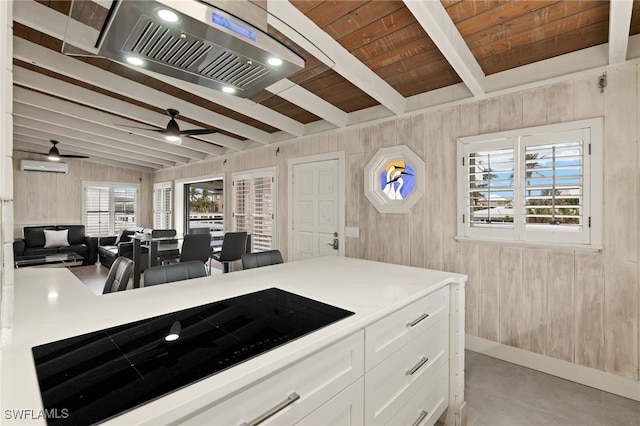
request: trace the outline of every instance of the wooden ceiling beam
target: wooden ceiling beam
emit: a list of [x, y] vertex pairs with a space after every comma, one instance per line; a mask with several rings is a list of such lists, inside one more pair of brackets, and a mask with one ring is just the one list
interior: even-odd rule
[[[168, 121], [168, 116], [145, 109], [108, 96], [93, 92], [87, 89], [28, 70], [18, 68], [14, 70], [14, 83], [61, 99], [65, 99], [87, 107], [83, 115], [92, 115], [91, 110], [99, 111], [105, 114], [101, 117], [105, 120], [98, 123], [111, 128], [113, 133], [123, 132], [140, 135], [157, 141], [158, 135], [149, 131], [118, 127], [119, 123], [134, 126], [144, 127], [144, 123], [161, 123], [154, 128], [163, 128]], [[180, 147], [186, 148], [206, 154], [222, 154], [227, 152], [218, 146], [203, 141], [190, 138], [184, 138]], [[119, 117], [135, 117], [139, 122]], [[243, 142], [235, 140], [239, 143]]]
[[611, 0], [610, 5], [609, 36], [609, 64], [614, 64], [626, 61], [632, 12], [633, 8], [633, 0]]
[[405, 98], [343, 47], [288, 1], [278, 1], [268, 2], [268, 23], [284, 35], [292, 40], [319, 60], [369, 95], [381, 104], [396, 114], [402, 114], [405, 110]]
[[307, 90], [287, 79], [284, 79], [266, 88], [270, 92], [313, 113], [330, 123], [338, 127], [346, 127], [348, 120], [347, 113], [327, 102], [313, 93]]
[[485, 95], [485, 74], [465, 42], [440, 1], [403, 0], [405, 4], [451, 65], [475, 97]]
[[[118, 122], [125, 124], [138, 125], [139, 123], [123, 119], [117, 116], [94, 109], [75, 103], [22, 87], [14, 86], [14, 106], [25, 105], [44, 111], [50, 111], [72, 117], [79, 121], [74, 126], [79, 129], [89, 128], [92, 124], [101, 127], [95, 130], [111, 140], [113, 140], [155, 150], [154, 155], [168, 160], [180, 163], [188, 162], [189, 159], [204, 159], [206, 154], [181, 145], [176, 145], [167, 143], [157, 144], [161, 136], [148, 134], [144, 136], [133, 134], [128, 129], [118, 126]], [[226, 152], [224, 148], [217, 147], [217, 154], [222, 155]]]
[[[32, 125], [37, 128], [51, 132], [49, 139], [61, 140], [63, 138], [70, 138], [83, 141], [82, 146], [94, 146], [97, 151], [136, 157], [140, 159], [166, 166], [172, 166], [189, 162], [190, 158], [174, 156], [171, 160], [160, 156], [153, 147], [144, 147], [112, 139], [102, 135], [107, 134], [102, 126], [97, 125], [89, 126], [72, 117], [27, 105], [16, 103], [14, 107], [14, 124]], [[158, 139], [155, 145], [167, 144]]]
[[[215, 127], [252, 140], [263, 143], [271, 143], [270, 134], [209, 110], [194, 105], [165, 93], [152, 89], [128, 79], [43, 47], [20, 38], [14, 37], [14, 58], [35, 64], [49, 70], [107, 90], [128, 97], [134, 96], [137, 100], [150, 105], [175, 108], [182, 111], [192, 119], [205, 123], [215, 123]], [[229, 146], [230, 149], [242, 150], [241, 146]], [[164, 127], [166, 124], [154, 123]]]

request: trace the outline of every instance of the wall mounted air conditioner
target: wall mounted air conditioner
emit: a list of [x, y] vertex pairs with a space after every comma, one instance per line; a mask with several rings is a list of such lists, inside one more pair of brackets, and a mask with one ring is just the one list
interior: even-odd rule
[[41, 161], [25, 160], [21, 160], [20, 166], [20, 170], [25, 171], [36, 171], [40, 172], [61, 173], [68, 173], [68, 164], [66, 163], [51, 162]]

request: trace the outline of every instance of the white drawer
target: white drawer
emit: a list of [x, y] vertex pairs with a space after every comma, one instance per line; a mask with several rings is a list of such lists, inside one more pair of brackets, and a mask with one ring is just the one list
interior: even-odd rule
[[443, 317], [424, 332], [374, 368], [365, 375], [365, 425], [382, 425], [387, 423], [411, 398], [426, 381], [433, 371], [448, 361], [448, 317]]
[[423, 332], [442, 317], [448, 316], [449, 308], [449, 287], [447, 286], [416, 301], [366, 328], [365, 333], [365, 371], [368, 371], [418, 335]]
[[364, 379], [360, 378], [359, 380], [337, 395], [302, 420], [296, 425], [301, 426], [335, 425], [346, 426], [360, 426], [364, 425]]
[[398, 411], [386, 425], [398, 425], [429, 426], [434, 425], [447, 408], [448, 402], [448, 368], [449, 364], [445, 363], [436, 370], [427, 378], [426, 382], [414, 395], [405, 406]]
[[[262, 425], [295, 424], [362, 376], [363, 372], [363, 333], [359, 332], [303, 360], [280, 372], [254, 384], [249, 388], [223, 401], [205, 408], [191, 418], [181, 420], [179, 424], [201, 425], [205, 424], [226, 425], [239, 425], [246, 422], [250, 424], [264, 414], [281, 405], [286, 405], [260, 424]], [[294, 393], [300, 397], [291, 402], [288, 398]]]

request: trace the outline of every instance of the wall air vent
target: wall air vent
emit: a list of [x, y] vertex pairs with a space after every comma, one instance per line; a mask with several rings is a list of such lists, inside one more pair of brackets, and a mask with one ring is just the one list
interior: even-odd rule
[[20, 171], [35, 171], [39, 172], [60, 173], [68, 173], [68, 163], [50, 162], [43, 161], [25, 160], [21, 160], [20, 165]]
[[[171, 0], [141, 1], [128, 0], [115, 2], [97, 43], [98, 55], [124, 63], [128, 62], [152, 71], [222, 91], [233, 91], [239, 97], [248, 97], [304, 68], [304, 60], [266, 33], [231, 14], [199, 1]], [[250, 9], [254, 16], [257, 6], [247, 1], [240, 1], [234, 4], [246, 4], [247, 16]], [[241, 7], [233, 13], [243, 13]], [[266, 27], [266, 11], [264, 21]]]

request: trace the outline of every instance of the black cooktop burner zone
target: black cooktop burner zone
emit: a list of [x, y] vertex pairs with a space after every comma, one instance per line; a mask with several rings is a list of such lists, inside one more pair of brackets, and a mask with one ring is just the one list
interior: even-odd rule
[[38, 346], [32, 348], [45, 413], [49, 425], [86, 425], [98, 423], [219, 372], [353, 314], [346, 310], [275, 288], [265, 290], [82, 335]]

